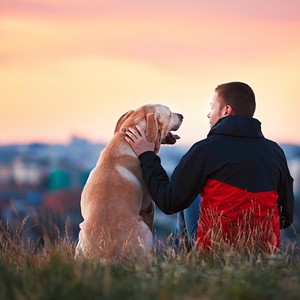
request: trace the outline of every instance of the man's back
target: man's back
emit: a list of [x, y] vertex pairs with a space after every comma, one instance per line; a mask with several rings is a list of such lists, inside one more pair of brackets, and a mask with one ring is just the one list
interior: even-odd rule
[[[206, 167], [206, 180], [200, 192], [202, 197], [201, 204], [201, 212], [197, 238], [200, 245], [211, 248], [212, 238], [217, 240], [221, 238], [234, 245], [237, 239], [241, 242], [241, 235], [249, 241], [249, 233], [257, 235], [253, 239], [261, 239], [264, 243], [274, 247], [279, 247], [280, 224], [278, 199], [286, 200], [285, 190], [289, 188], [284, 186], [292, 184], [292, 179], [289, 174], [286, 164], [286, 160], [282, 150], [277, 144], [264, 138], [260, 129], [260, 123], [256, 119], [240, 116], [230, 116], [219, 121], [209, 134], [208, 138], [198, 147], [207, 147], [207, 153], [211, 154], [207, 156]], [[217, 233], [211, 232], [212, 228], [218, 228], [217, 236], [211, 237]], [[282, 178], [289, 178], [283, 182]], [[254, 230], [254, 226], [259, 227]]]

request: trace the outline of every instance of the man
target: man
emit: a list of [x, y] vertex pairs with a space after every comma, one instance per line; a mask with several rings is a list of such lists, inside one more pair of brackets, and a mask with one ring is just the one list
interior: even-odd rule
[[290, 226], [293, 221], [293, 180], [290, 175], [285, 156], [283, 151], [275, 142], [265, 139], [261, 131], [260, 122], [253, 118], [256, 105], [254, 92], [247, 84], [240, 82], [229, 82], [218, 86], [215, 90], [208, 116], [211, 128], [206, 139], [201, 140], [193, 145], [183, 157], [175, 169], [170, 180], [161, 165], [159, 157], [153, 152], [155, 146], [148, 141], [142, 129], [138, 127], [129, 129], [125, 138], [140, 159], [144, 179], [157, 206], [166, 214], [176, 213], [185, 209], [196, 199], [197, 195], [201, 194], [201, 205], [196, 237], [196, 245], [199, 249], [204, 251], [225, 249], [230, 250], [253, 250], [254, 248], [266, 253], [274, 253], [280, 244], [280, 229]]

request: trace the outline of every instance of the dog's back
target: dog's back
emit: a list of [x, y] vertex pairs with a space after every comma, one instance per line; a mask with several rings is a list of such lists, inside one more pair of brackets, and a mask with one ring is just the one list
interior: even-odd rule
[[140, 168], [140, 164], [138, 159], [128, 144], [124, 140], [124, 136], [120, 134], [116, 134], [112, 141], [103, 149], [96, 166], [91, 172], [86, 184], [83, 190], [81, 200], [81, 209], [84, 220], [80, 225], [80, 231], [79, 242], [76, 249], [76, 257], [82, 256], [92, 259], [98, 259], [103, 261], [112, 260], [114, 261], [149, 257], [152, 247], [152, 233], [150, 229], [146, 224], [141, 214], [143, 207], [149, 210], [148, 217], [153, 221], [153, 212], [147, 208], [153, 206], [152, 201], [144, 184]]

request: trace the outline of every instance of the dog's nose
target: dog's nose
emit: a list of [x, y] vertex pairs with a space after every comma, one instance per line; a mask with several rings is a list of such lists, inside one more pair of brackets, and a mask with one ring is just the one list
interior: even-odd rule
[[177, 113], [178, 116], [181, 121], [182, 121], [184, 117], [183, 116], [182, 114]]

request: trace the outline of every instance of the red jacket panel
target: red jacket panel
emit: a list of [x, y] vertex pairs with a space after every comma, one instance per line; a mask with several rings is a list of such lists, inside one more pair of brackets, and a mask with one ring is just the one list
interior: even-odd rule
[[273, 253], [279, 247], [280, 241], [280, 225], [279, 214], [277, 206], [278, 195], [276, 191], [254, 192], [247, 191], [216, 180], [208, 180], [205, 186], [201, 192], [201, 204], [200, 217], [197, 234], [197, 246], [203, 250], [224, 248], [229, 247], [231, 251], [235, 248], [252, 249], [259, 246], [264, 252]]

